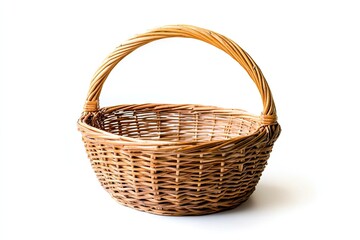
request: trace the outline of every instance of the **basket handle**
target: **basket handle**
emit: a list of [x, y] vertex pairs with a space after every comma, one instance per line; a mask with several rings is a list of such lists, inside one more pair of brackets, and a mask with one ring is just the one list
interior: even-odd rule
[[189, 25], [170, 25], [155, 29], [154, 29], [142, 34], [140, 34], [130, 39], [116, 48], [105, 60], [93, 77], [90, 86], [84, 108], [84, 113], [89, 112], [96, 112], [99, 108], [99, 97], [104, 83], [113, 68], [125, 57], [139, 47], [153, 41], [165, 38], [175, 37], [194, 38], [208, 43], [224, 51], [240, 64], [247, 72], [256, 85], [262, 98], [263, 106], [263, 111], [261, 115], [263, 124], [267, 125], [275, 123], [277, 119], [275, 104], [268, 84], [260, 69], [247, 52], [246, 52], [234, 42], [224, 36], [209, 30]]

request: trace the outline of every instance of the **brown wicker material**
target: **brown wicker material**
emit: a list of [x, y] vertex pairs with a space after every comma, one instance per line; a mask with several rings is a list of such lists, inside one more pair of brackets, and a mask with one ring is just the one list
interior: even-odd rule
[[[95, 172], [103, 187], [117, 200], [124, 205], [144, 211], [162, 215], [198, 215], [207, 214], [235, 207], [247, 200], [254, 190], [264, 169], [273, 146], [281, 131], [277, 121], [275, 105], [268, 85], [260, 69], [247, 53], [231, 40], [217, 33], [197, 27], [184, 25], [162, 27], [137, 36], [120, 45], [106, 60], [95, 74], [91, 83], [83, 113], [78, 122], [78, 127], [82, 134], [88, 156]], [[195, 105], [162, 104], [120, 105], [111, 107], [99, 108], [99, 96], [105, 80], [117, 63], [134, 50], [152, 41], [171, 37], [182, 37], [198, 39], [213, 45], [229, 54], [247, 71], [259, 90], [263, 104], [263, 113], [259, 117], [241, 110]]]

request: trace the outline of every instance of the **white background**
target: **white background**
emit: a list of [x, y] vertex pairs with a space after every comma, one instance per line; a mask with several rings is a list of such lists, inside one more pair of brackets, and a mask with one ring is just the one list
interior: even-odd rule
[[[0, 234], [1, 240], [20, 239], [318, 239], [359, 239], [359, 197], [360, 167], [359, 110], [360, 16], [357, 1], [184, 1], [45, 1], [5, 0], [0, 3]], [[257, 189], [248, 202], [234, 210], [202, 217], [163, 217], [136, 211], [119, 205], [102, 189], [90, 167], [76, 125], [77, 119], [80, 115], [91, 77], [106, 55], [122, 42], [133, 35], [161, 25], [178, 23], [191, 24], [214, 30], [232, 39], [249, 52], [262, 69], [272, 89], [283, 131], [275, 146], [267, 167]], [[237, 63], [221, 51], [198, 41], [186, 39], [167, 39], [146, 46], [135, 52], [118, 65], [105, 84], [101, 99], [102, 106], [124, 103], [162, 102], [195, 103], [242, 108], [257, 113], [261, 112], [260, 97], [254, 85]]]

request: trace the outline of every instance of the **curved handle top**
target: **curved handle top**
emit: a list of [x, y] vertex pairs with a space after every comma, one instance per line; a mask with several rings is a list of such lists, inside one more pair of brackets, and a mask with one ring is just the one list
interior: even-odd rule
[[193, 26], [185, 25], [170, 25], [155, 29], [154, 29], [142, 34], [140, 34], [130, 39], [119, 46], [108, 56], [94, 75], [90, 85], [85, 105], [84, 106], [84, 112], [96, 112], [99, 108], [99, 98], [104, 82], [114, 67], [126, 56], [138, 48], [150, 42], [165, 38], [175, 37], [194, 38], [208, 43], [224, 51], [240, 64], [247, 72], [256, 85], [262, 98], [263, 108], [262, 116], [261, 117], [264, 124], [268, 125], [276, 122], [277, 118], [275, 104], [268, 84], [260, 69], [248, 53], [244, 51], [241, 47], [231, 40], [224, 36], [215, 32], [205, 29]]

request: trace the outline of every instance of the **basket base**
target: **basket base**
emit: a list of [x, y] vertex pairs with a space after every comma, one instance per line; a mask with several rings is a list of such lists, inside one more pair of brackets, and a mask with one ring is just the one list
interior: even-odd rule
[[205, 203], [202, 205], [197, 206], [199, 207], [194, 207], [193, 205], [189, 206], [164, 207], [160, 205], [155, 207], [151, 207], [143, 205], [144, 206], [138, 204], [134, 205], [132, 202], [127, 203], [124, 199], [112, 194], [112, 198], [122, 205], [136, 210], [145, 212], [157, 215], [166, 216], [194, 216], [207, 215], [211, 214], [225, 211], [233, 209], [239, 206], [243, 203], [247, 201], [251, 195], [255, 190], [255, 186], [253, 189], [245, 193], [243, 193], [241, 197], [234, 199], [226, 199], [222, 201], [215, 203]]

